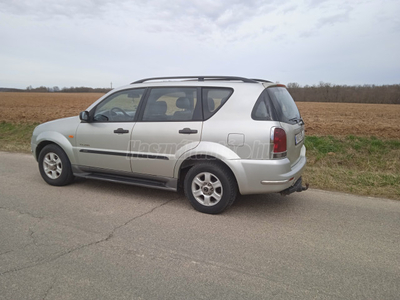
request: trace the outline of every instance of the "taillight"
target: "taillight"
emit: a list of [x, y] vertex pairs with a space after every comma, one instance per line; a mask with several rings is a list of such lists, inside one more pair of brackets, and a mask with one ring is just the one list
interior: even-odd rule
[[285, 131], [281, 128], [274, 128], [273, 137], [273, 158], [279, 158], [286, 157], [287, 145], [287, 139]]

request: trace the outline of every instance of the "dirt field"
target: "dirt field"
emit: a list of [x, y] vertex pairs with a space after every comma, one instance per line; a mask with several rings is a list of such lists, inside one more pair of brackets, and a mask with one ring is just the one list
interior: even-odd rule
[[[306, 133], [309, 135], [328, 135], [343, 136], [352, 135], [371, 136], [400, 139], [400, 105], [370, 104], [326, 103], [297, 102], [299, 108], [306, 125]], [[2, 92], [0, 95], [0, 105], [1, 109], [0, 122], [3, 121], [17, 123], [26, 123], [43, 122], [63, 117], [78, 115], [80, 111], [85, 109], [96, 100], [104, 94], [93, 93], [12, 93]]]
[[0, 122], [2, 121], [18, 123], [30, 123], [37, 122], [41, 123], [63, 117], [78, 115], [80, 111], [84, 110], [92, 103], [103, 95], [99, 93], [29, 93], [7, 92], [2, 92], [0, 95], [0, 106], [2, 109], [2, 113], [0, 116]]

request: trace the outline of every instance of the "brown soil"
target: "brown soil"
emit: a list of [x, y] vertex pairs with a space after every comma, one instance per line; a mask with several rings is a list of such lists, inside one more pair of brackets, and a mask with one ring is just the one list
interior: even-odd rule
[[99, 93], [30, 93], [4, 92], [0, 94], [0, 107], [2, 108], [2, 112], [0, 116], [0, 121], [3, 121], [17, 123], [41, 123], [59, 118], [78, 115], [80, 111], [84, 110], [104, 94]]
[[324, 135], [345, 136], [349, 135], [368, 136], [374, 136], [384, 138], [400, 139], [400, 105], [390, 104], [381, 104], [327, 103], [297, 102], [297, 105], [306, 124], [306, 135]]
[[[297, 102], [301, 114], [306, 124], [306, 133], [309, 135], [333, 135], [337, 136], [356, 135], [400, 139], [400, 105], [372, 104], [328, 103], [302, 102]], [[104, 94], [98, 93], [14, 93], [2, 92], [0, 95], [0, 105], [1, 109], [0, 122], [3, 121], [17, 123], [40, 123], [59, 118], [77, 115]]]

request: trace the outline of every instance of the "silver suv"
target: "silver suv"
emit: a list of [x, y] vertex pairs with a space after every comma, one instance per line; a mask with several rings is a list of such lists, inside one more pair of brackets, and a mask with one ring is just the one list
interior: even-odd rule
[[51, 121], [37, 126], [33, 133], [31, 144], [32, 152], [38, 163], [41, 175], [48, 184], [58, 186], [69, 184], [77, 177], [102, 180], [175, 191], [182, 188], [193, 207], [200, 212], [216, 214], [221, 212], [233, 203], [238, 195], [278, 192], [285, 195], [303, 190], [301, 175], [306, 163], [306, 150], [304, 146], [304, 124], [295, 103], [284, 85], [264, 80], [225, 76], [182, 76], [178, 77], [150, 78], [137, 81], [111, 91], [99, 99], [78, 116]]

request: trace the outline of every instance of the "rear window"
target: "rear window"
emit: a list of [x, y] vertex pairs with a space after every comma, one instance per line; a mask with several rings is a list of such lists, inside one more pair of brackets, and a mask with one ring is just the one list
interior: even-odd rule
[[252, 114], [252, 118], [256, 120], [271, 120], [294, 124], [300, 119], [300, 114], [298, 109], [293, 99], [285, 87], [272, 87], [268, 88], [262, 92], [254, 107]]

